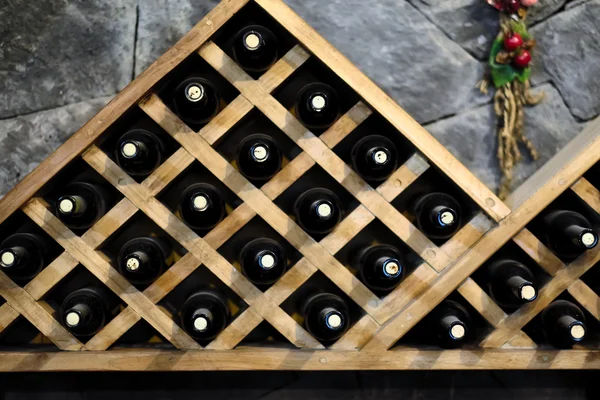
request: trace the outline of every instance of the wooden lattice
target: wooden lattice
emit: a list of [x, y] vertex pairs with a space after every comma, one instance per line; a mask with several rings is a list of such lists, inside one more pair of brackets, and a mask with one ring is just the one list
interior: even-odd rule
[[[503, 203], [418, 124], [280, 0], [224, 0], [187, 35], [119, 95], [0, 202], [0, 223], [21, 210], [60, 245], [64, 252], [22, 288], [0, 271], [0, 295], [6, 301], [0, 308], [0, 331], [4, 331], [22, 315], [60, 350], [4, 349], [0, 354], [0, 370], [216, 370], [239, 369], [451, 369], [600, 368], [598, 354], [592, 345], [563, 351], [541, 348], [522, 329], [560, 294], [566, 291], [598, 321], [600, 317], [600, 297], [579, 278], [600, 260], [600, 248], [593, 249], [566, 266], [525, 226], [566, 190], [570, 190], [600, 215], [600, 192], [582, 176], [600, 159], [600, 122], [594, 122], [562, 152]], [[200, 266], [206, 267], [248, 305], [218, 337], [202, 348], [157, 304]], [[362, 98], [327, 131], [318, 137], [306, 129], [272, 94], [311, 58], [318, 59]], [[119, 228], [142, 212], [188, 251], [143, 293], [119, 274], [100, 248]], [[426, 237], [391, 203], [431, 167], [447, 177], [479, 208], [472, 219], [452, 238], [439, 247]], [[157, 83], [195, 52], [237, 89], [239, 95], [197, 134], [177, 117], [156, 93]], [[252, 185], [213, 146], [255, 109], [261, 112], [303, 151], [260, 189]], [[334, 256], [374, 220], [379, 220], [423, 260], [395, 290], [380, 299]], [[39, 191], [67, 165], [80, 157], [124, 196], [113, 209], [79, 237], [57, 220]], [[256, 80], [249, 76], [212, 39], [214, 34], [249, 3], [256, 3], [298, 41], [269, 71]], [[56, 320], [54, 311], [45, 301], [45, 296], [80, 264], [118, 296], [126, 306], [97, 334], [83, 344]], [[360, 203], [328, 236], [317, 242], [276, 205], [274, 200], [315, 165], [322, 168]], [[161, 166], [140, 184], [124, 173], [96, 143], [129, 110], [137, 107], [167, 132], [181, 146]], [[156, 198], [197, 160], [244, 202], [202, 239]], [[216, 250], [258, 215], [291, 244], [303, 257], [276, 283], [263, 293]], [[383, 116], [417, 151], [386, 181], [373, 190], [332, 150], [372, 114]], [[362, 309], [362, 314], [345, 335], [326, 350], [281, 305], [319, 270]], [[551, 277], [534, 301], [507, 315], [470, 276], [485, 262], [510, 241], [524, 251]], [[417, 348], [395, 344], [455, 289], [490, 325], [492, 331], [474, 348], [451, 350]], [[114, 343], [140, 320], [146, 320], [176, 351], [151, 347], [122, 349]], [[265, 320], [294, 346], [290, 347], [245, 346], [240, 343]]]

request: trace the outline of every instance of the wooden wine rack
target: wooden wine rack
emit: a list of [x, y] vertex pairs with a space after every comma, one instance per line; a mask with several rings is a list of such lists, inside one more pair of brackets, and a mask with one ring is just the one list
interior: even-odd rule
[[[579, 278], [600, 260], [600, 247], [588, 252], [567, 266], [556, 257], [525, 226], [557, 197], [569, 189], [600, 214], [600, 192], [581, 176], [600, 159], [600, 121], [592, 122], [573, 142], [503, 203], [416, 122], [280, 0], [225, 0], [172, 48], [0, 201], [0, 223], [20, 210], [52, 237], [65, 251], [22, 288], [0, 271], [0, 295], [6, 301], [0, 308], [0, 332], [22, 315], [60, 350], [5, 349], [0, 352], [0, 371], [127, 370], [423, 369], [600, 369], [600, 351], [590, 346], [561, 351], [539, 346], [521, 329], [565, 290], [596, 319], [600, 319], [600, 298]], [[201, 265], [205, 266], [249, 305], [218, 337], [203, 348], [156, 305]], [[390, 203], [431, 167], [450, 178], [481, 210], [450, 240], [437, 247]], [[144, 213], [188, 252], [142, 293], [121, 276], [98, 248], [138, 212]], [[271, 95], [311, 58], [318, 59], [357, 93], [361, 100], [319, 138], [311, 133]], [[303, 150], [263, 187], [257, 189], [212, 147], [255, 108], [260, 111]], [[376, 218], [424, 260], [393, 292], [380, 299], [335, 258], [335, 254]], [[159, 81], [195, 52], [239, 91], [239, 95], [198, 133], [186, 126], [157, 95], [155, 88]], [[125, 197], [82, 236], [75, 235], [56, 218], [38, 192], [67, 165], [80, 157]], [[255, 3], [293, 36], [298, 43], [257, 81], [249, 76], [210, 38], [250, 3]], [[45, 295], [80, 264], [98, 278], [127, 305], [121, 312], [85, 344], [74, 337], [55, 319], [54, 311], [44, 300]], [[321, 167], [360, 202], [332, 233], [317, 243], [273, 202], [315, 164]], [[98, 139], [130, 109], [138, 107], [179, 143], [180, 148], [141, 184], [125, 174], [97, 144]], [[160, 193], [197, 160], [244, 202], [202, 239], [156, 198]], [[387, 119], [417, 150], [384, 184], [372, 189], [332, 149], [374, 112]], [[257, 215], [263, 219], [303, 256], [277, 283], [262, 293], [216, 250]], [[326, 349], [280, 306], [318, 270], [361, 307], [363, 314], [342, 338]], [[470, 276], [505, 244], [512, 241], [552, 277], [540, 290], [538, 299], [507, 315]], [[455, 289], [488, 322], [492, 332], [476, 347], [454, 350], [393, 346]], [[123, 349], [113, 344], [141, 318], [146, 321], [177, 349], [168, 350], [144, 347]], [[242, 340], [264, 320], [276, 328], [294, 347], [240, 346]]]

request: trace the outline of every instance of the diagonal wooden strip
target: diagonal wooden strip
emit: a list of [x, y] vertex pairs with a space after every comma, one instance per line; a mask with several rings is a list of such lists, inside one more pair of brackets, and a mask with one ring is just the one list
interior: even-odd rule
[[369, 290], [363, 284], [311, 237], [305, 232], [261, 191], [257, 189], [249, 182], [222, 157], [205, 141], [188, 127], [175, 115], [162, 102], [157, 96], [153, 95], [139, 105], [146, 113], [166, 131], [170, 133], [174, 138], [217, 177], [243, 200], [274, 229], [285, 238], [302, 254], [316, 266], [331, 280], [367, 312], [372, 313], [377, 307], [379, 299]]
[[372, 111], [363, 102], [359, 102], [345, 114], [331, 127], [319, 137], [329, 148], [333, 148], [345, 138], [371, 115], [372, 115]]
[[199, 49], [199, 54], [237, 88], [241, 93], [299, 146], [306, 152], [338, 182], [353, 195], [399, 237], [436, 270], [440, 271], [450, 262], [449, 258], [415, 227], [396, 209], [374, 190], [350, 168], [330, 149], [318, 138], [304, 127], [284, 107], [249, 76], [215, 44], [211, 42]]
[[277, 174], [276, 179], [272, 179], [262, 186], [261, 189], [269, 199], [274, 200], [312, 167], [316, 164], [314, 162], [306, 153], [302, 153], [296, 157]]
[[280, 22], [309, 51], [332, 70], [362, 98], [393, 125], [406, 137], [429, 159], [464, 190], [482, 209], [497, 222], [507, 216], [511, 210], [505, 205], [442, 145], [345, 57], [322, 37], [283, 2], [278, 0], [258, 0], [255, 2]]
[[520, 308], [499, 324], [493, 332], [480, 344], [484, 347], [491, 348], [499, 347], [514, 337], [518, 331], [536, 316], [540, 312], [578, 279], [582, 275], [600, 260], [600, 247], [587, 252], [565, 268], [561, 269], [550, 282], [541, 289], [535, 302], [529, 303]]
[[62, 350], [82, 350], [83, 344], [72, 335], [41, 305], [23, 289], [18, 286], [9, 278], [4, 273], [0, 271], [0, 294], [14, 310], [29, 320], [42, 334], [50, 339], [56, 346]]
[[415, 181], [425, 172], [430, 168], [429, 164], [422, 156], [417, 153], [415, 153], [381, 185], [377, 187], [377, 191], [388, 201], [392, 201]]
[[78, 261], [65, 251], [59, 256], [53, 262], [46, 267], [32, 280], [26, 284], [24, 288], [35, 300], [39, 300], [51, 290], [55, 285], [72, 271], [79, 264]]
[[296, 45], [290, 50], [279, 60], [264, 74], [260, 77], [258, 81], [265, 90], [270, 93], [276, 89], [301, 66], [310, 58], [310, 54], [300, 45]]
[[74, 234], [67, 228], [48, 210], [43, 202], [38, 199], [34, 199], [22, 208], [27, 215], [52, 237], [72, 256], [76, 259], [142, 317], [178, 348], [193, 349], [200, 346], [182, 330], [164, 313], [159, 309], [145, 296], [134, 287], [82, 239]]
[[95, 249], [102, 245], [117, 229], [125, 224], [129, 219], [133, 217], [138, 210], [128, 199], [123, 199], [110, 210], [91, 228], [82, 235], [82, 239], [91, 247]]
[[194, 158], [190, 156], [188, 152], [181, 148], [179, 148], [175, 153], [164, 162], [148, 177], [141, 183], [153, 196], [157, 195], [165, 188], [187, 168], [191, 165], [194, 160]]
[[0, 307], [0, 332], [4, 331], [7, 328], [21, 315], [7, 303], [3, 303]]
[[586, 284], [582, 280], [577, 280], [569, 286], [568, 291], [574, 298], [581, 305], [595, 318], [600, 321], [600, 297]]
[[363, 347], [373, 336], [380, 327], [380, 325], [368, 315], [365, 315], [356, 323], [338, 340], [331, 346], [331, 350], [357, 350]]
[[[222, 281], [231, 288], [251, 306], [255, 306], [262, 316], [274, 326], [293, 343], [299, 347], [307, 347], [318, 348], [323, 347], [303, 329], [287, 314], [254, 286], [235, 268], [157, 200], [151, 196], [147, 190], [125, 174], [110, 158], [94, 145], [83, 156], [84, 160], [112, 184], [159, 226], [199, 259]], [[200, 136], [192, 132], [197, 139], [206, 143]], [[157, 308], [152, 304], [151, 308]]]
[[586, 179], [582, 177], [570, 188], [585, 202], [597, 213], [600, 214], [600, 191], [596, 188]]

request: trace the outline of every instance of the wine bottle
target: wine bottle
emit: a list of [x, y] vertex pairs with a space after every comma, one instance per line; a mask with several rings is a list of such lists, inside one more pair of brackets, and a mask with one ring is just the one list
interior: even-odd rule
[[521, 263], [510, 259], [503, 259], [495, 262], [488, 267], [488, 290], [492, 299], [499, 305], [506, 308], [516, 309], [528, 302], [534, 301], [537, 297], [537, 288], [534, 282], [534, 276], [528, 267]]
[[341, 220], [342, 214], [341, 202], [337, 196], [330, 190], [323, 188], [313, 188], [301, 194], [295, 202], [294, 209], [297, 223], [307, 232], [311, 234], [325, 234], [330, 233]]
[[389, 245], [372, 245], [360, 250], [354, 258], [352, 264], [359, 272], [361, 279], [366, 286], [375, 291], [390, 291], [400, 284], [404, 276], [405, 271], [404, 264], [404, 257], [397, 248]]
[[566, 349], [583, 340], [586, 334], [586, 330], [585, 317], [583, 312], [577, 305], [565, 300], [556, 300], [544, 309], [541, 315], [542, 323], [545, 334], [550, 343], [557, 348]]
[[192, 76], [178, 85], [175, 91], [174, 100], [174, 106], [176, 114], [186, 123], [194, 127], [208, 123], [220, 110], [220, 96], [215, 86], [207, 79], [197, 76]]
[[348, 307], [345, 301], [338, 296], [330, 293], [320, 293], [310, 296], [306, 301], [303, 308], [304, 321], [307, 331], [318, 340], [325, 342], [331, 342], [340, 338], [349, 329], [350, 321]]
[[146, 237], [140, 237], [131, 240], [124, 244], [119, 253], [117, 261], [119, 270], [124, 277], [133, 284], [147, 284], [156, 280], [168, 266], [167, 263], [172, 251], [171, 247], [168, 241], [164, 238]]
[[444, 300], [433, 314], [431, 330], [436, 336], [438, 342], [441, 347], [450, 348], [458, 347], [465, 342], [469, 335], [471, 319], [469, 313], [460, 303], [450, 300]]
[[259, 238], [251, 241], [242, 248], [239, 258], [243, 274], [253, 283], [257, 285], [268, 285], [277, 281], [287, 270], [287, 260], [284, 249], [277, 241], [266, 238]]
[[271, 178], [281, 169], [282, 161], [282, 154], [279, 147], [272, 137], [262, 134], [253, 134], [244, 139], [240, 144], [237, 152], [236, 161], [240, 172], [247, 178], [253, 180], [267, 180]]
[[418, 229], [431, 239], [439, 239], [444, 240], [449, 238], [457, 232], [461, 225], [461, 206], [453, 197], [447, 194], [435, 192], [423, 195], [416, 200], [412, 208], [413, 215], [416, 217], [416, 222]]
[[230, 313], [225, 296], [220, 292], [213, 290], [200, 290], [189, 296], [184, 303], [181, 313], [182, 324], [186, 332], [196, 340], [207, 341], [215, 338], [228, 324], [230, 317]]
[[299, 92], [295, 106], [295, 114], [303, 125], [309, 129], [320, 130], [324, 130], [330, 127], [338, 119], [340, 112], [340, 106], [337, 93], [332, 87], [324, 83], [316, 82], [307, 85]]
[[398, 167], [399, 158], [397, 149], [393, 142], [384, 136], [376, 135], [369, 135], [358, 141], [354, 146], [351, 153], [354, 170], [364, 179], [378, 182], [386, 180]]
[[193, 229], [202, 230], [209, 230], [216, 226], [224, 217], [226, 213], [225, 202], [221, 193], [217, 188], [212, 185], [205, 183], [198, 183], [190, 186], [183, 191], [179, 205], [179, 212], [184, 222]]
[[585, 251], [594, 248], [598, 242], [598, 235], [593, 228], [590, 222], [582, 215], [574, 211], [560, 210], [549, 212], [543, 219], [546, 230], [545, 241], [550, 250], [560, 257], [567, 259], [574, 259]]
[[264, 26], [256, 25], [245, 26], [235, 37], [232, 50], [235, 61], [245, 70], [251, 72], [263, 72], [267, 70], [277, 61], [279, 44], [277, 38], [273, 32]]
[[27, 233], [16, 233], [5, 239], [0, 245], [0, 266], [2, 271], [15, 281], [26, 281], [36, 276], [42, 269], [45, 265], [45, 259], [47, 255], [48, 247], [45, 240], [38, 235]]
[[117, 164], [130, 176], [145, 176], [149, 175], [162, 163], [164, 151], [164, 143], [156, 134], [144, 129], [135, 129], [126, 133], [120, 137], [117, 144], [116, 155]]
[[106, 289], [98, 287], [85, 287], [75, 291], [66, 297], [62, 304], [60, 313], [62, 323], [74, 336], [85, 337], [93, 336], [103, 328], [111, 315], [115, 315], [118, 310], [118, 305], [110, 299], [109, 294]]
[[56, 213], [59, 219], [68, 227], [72, 229], [88, 229], [106, 213], [107, 207], [108, 192], [100, 186], [84, 182], [74, 182], [64, 187], [58, 197], [56, 204]]

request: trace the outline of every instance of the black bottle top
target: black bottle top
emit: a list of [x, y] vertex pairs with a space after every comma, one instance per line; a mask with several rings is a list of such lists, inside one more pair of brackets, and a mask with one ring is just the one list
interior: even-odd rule
[[168, 266], [167, 261], [171, 254], [171, 247], [168, 241], [163, 238], [143, 237], [133, 239], [124, 244], [118, 255], [117, 264], [120, 272], [127, 280], [134, 284], [147, 284], [156, 280]]
[[45, 240], [36, 235], [28, 233], [16, 233], [5, 239], [0, 245], [0, 269], [15, 281], [26, 281], [36, 276], [42, 269], [45, 265], [45, 259], [48, 250]]
[[345, 301], [338, 296], [330, 293], [321, 293], [310, 296], [306, 301], [303, 308], [306, 330], [317, 339], [323, 342], [331, 342], [340, 338], [348, 329], [350, 325], [350, 321], [348, 307]]
[[240, 172], [247, 178], [253, 180], [267, 180], [271, 178], [281, 169], [282, 159], [282, 155], [279, 147], [272, 137], [262, 134], [252, 134], [244, 139], [240, 144], [237, 152], [236, 161]]
[[514, 260], [506, 259], [495, 261], [488, 267], [488, 290], [492, 299], [502, 307], [515, 309], [526, 303], [534, 301], [537, 297], [538, 290], [534, 282], [534, 276], [528, 267], [521, 263]]
[[448, 348], [455, 348], [461, 346], [468, 338], [470, 334], [470, 329], [471, 319], [468, 311], [460, 303], [450, 300], [444, 300], [433, 314], [432, 326], [433, 332], [436, 336], [441, 347]]
[[356, 143], [352, 150], [352, 161], [355, 171], [364, 179], [378, 182], [386, 180], [398, 167], [398, 151], [393, 142], [384, 136], [376, 135], [370, 135], [363, 138]]
[[117, 164], [130, 176], [145, 176], [149, 175], [162, 163], [164, 150], [164, 145], [161, 139], [153, 133], [144, 129], [134, 129], [126, 133], [119, 138], [115, 152]]
[[426, 194], [420, 197], [416, 200], [413, 206], [413, 212], [416, 218], [416, 222], [418, 229], [431, 239], [447, 239], [454, 235], [461, 227], [462, 211], [460, 204], [451, 196], [440, 192]]
[[202, 77], [194, 76], [185, 80], [178, 85], [175, 91], [174, 98], [174, 106], [176, 114], [185, 122], [189, 125], [195, 126], [204, 124], [210, 121], [220, 110], [220, 97], [216, 88], [210, 81]]
[[311, 234], [326, 234], [332, 231], [342, 218], [341, 200], [330, 190], [323, 188], [313, 188], [301, 194], [295, 202], [294, 209], [297, 223], [307, 232]]
[[295, 110], [296, 115], [302, 124], [310, 129], [321, 130], [329, 128], [338, 118], [340, 114], [340, 106], [337, 92], [331, 86], [318, 82], [306, 85], [299, 93], [296, 101]]
[[594, 248], [598, 242], [598, 235], [593, 228], [590, 222], [582, 215], [573, 211], [559, 210], [548, 213], [544, 218], [544, 222], [547, 228], [546, 233], [545, 240], [550, 250], [559, 256], [568, 259], [573, 259], [577, 257], [587, 250]]
[[208, 230], [213, 228], [225, 217], [226, 211], [225, 201], [220, 191], [212, 185], [205, 183], [198, 183], [190, 186], [183, 191], [179, 205], [179, 212], [184, 222], [193, 229], [202, 230]]
[[189, 296], [184, 303], [181, 313], [182, 324], [186, 332], [196, 340], [205, 341], [214, 339], [227, 325], [230, 319], [230, 313], [225, 296], [216, 290], [207, 289], [198, 291]]
[[353, 260], [353, 265], [359, 272], [362, 281], [372, 290], [385, 292], [393, 289], [400, 284], [405, 274], [404, 261], [404, 257], [397, 248], [389, 245], [373, 245], [360, 250]]
[[97, 185], [84, 182], [74, 182], [64, 187], [56, 202], [55, 211], [58, 218], [68, 227], [72, 229], [88, 229], [106, 213], [108, 194], [103, 188]]
[[245, 70], [251, 72], [263, 72], [267, 70], [277, 61], [279, 44], [277, 38], [273, 32], [264, 26], [256, 25], [251, 25], [244, 28], [237, 33], [232, 49], [235, 61]]
[[243, 273], [253, 283], [259, 285], [267, 285], [275, 282], [287, 271], [287, 259], [284, 249], [277, 241], [266, 238], [258, 238], [247, 243], [242, 249], [239, 258]]
[[70, 332], [76, 336], [83, 337], [93, 336], [105, 326], [108, 316], [111, 311], [111, 304], [106, 289], [97, 287], [86, 287], [75, 291], [65, 298], [62, 304], [61, 311], [61, 320], [63, 324]]
[[585, 321], [585, 316], [583, 312], [577, 305], [565, 300], [556, 300], [543, 310], [541, 315], [542, 323], [546, 336], [551, 344], [558, 348], [565, 349], [570, 348], [575, 344], [584, 340], [587, 331]]

